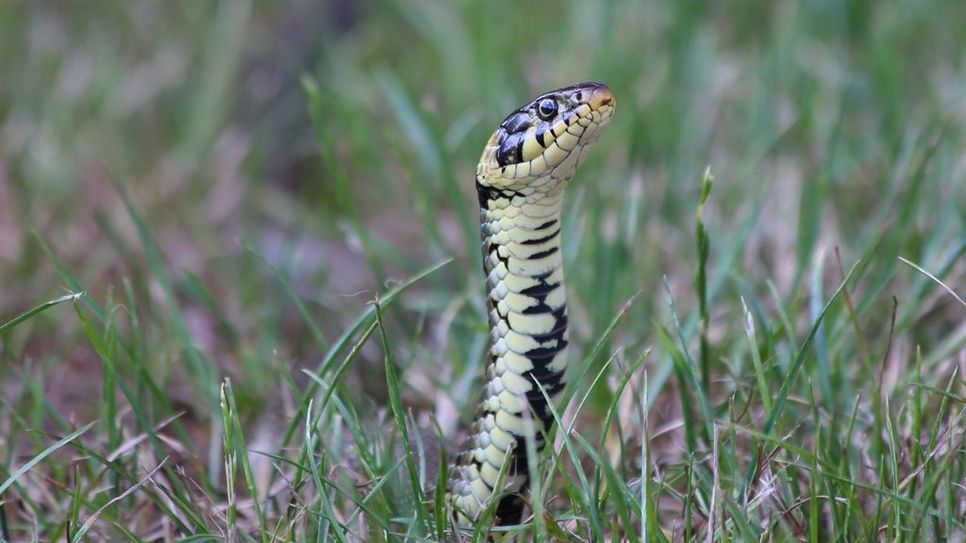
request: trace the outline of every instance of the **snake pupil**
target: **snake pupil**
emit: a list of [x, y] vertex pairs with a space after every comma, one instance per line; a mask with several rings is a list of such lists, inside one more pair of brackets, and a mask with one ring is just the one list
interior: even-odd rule
[[548, 120], [554, 116], [557, 112], [557, 104], [555, 100], [547, 98], [548, 99], [541, 100], [538, 106], [538, 116], [544, 120]]

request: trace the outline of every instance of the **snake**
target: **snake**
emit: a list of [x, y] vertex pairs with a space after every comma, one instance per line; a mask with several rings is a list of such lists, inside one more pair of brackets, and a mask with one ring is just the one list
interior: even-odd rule
[[484, 378], [483, 397], [468, 435], [449, 471], [446, 496], [458, 526], [473, 527], [491, 505], [496, 525], [520, 524], [523, 518], [530, 481], [528, 450], [541, 453], [554, 418], [549, 403], [559, 401], [565, 386], [565, 374], [568, 364], [568, 320], [561, 245], [561, 214], [565, 189], [614, 114], [616, 99], [604, 83], [589, 81], [546, 92], [508, 114], [486, 143], [476, 171], [476, 188], [479, 202], [483, 265], [486, 283], [490, 344]]

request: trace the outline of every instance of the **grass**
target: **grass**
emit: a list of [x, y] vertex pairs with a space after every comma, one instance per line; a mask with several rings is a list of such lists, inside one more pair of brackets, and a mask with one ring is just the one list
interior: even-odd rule
[[21, 1], [0, 6], [0, 462], [0, 537], [4, 541], [485, 541], [488, 529], [455, 535], [437, 489], [477, 401], [487, 337], [472, 174], [484, 140], [507, 111], [542, 90], [586, 79], [606, 80], [617, 96], [617, 117], [570, 188], [564, 221], [574, 367], [554, 446], [536, 466], [535, 519], [490, 533], [495, 540], [626, 541], [966, 541], [966, 133], [966, 5], [957, 1], [547, 3], [385, 2], [284, 6], [243, 1], [147, 5], [116, 1], [60, 9]]

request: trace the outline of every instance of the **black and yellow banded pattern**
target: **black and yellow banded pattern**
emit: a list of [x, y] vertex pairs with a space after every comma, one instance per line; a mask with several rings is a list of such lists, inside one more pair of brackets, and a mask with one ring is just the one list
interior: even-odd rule
[[451, 471], [447, 496], [461, 525], [472, 525], [491, 499], [502, 466], [509, 458], [501, 501], [496, 508], [496, 521], [502, 525], [521, 522], [528, 479], [527, 440], [533, 440], [537, 452], [543, 448], [542, 430], [552, 424], [552, 415], [536, 382], [553, 398], [563, 390], [567, 356], [567, 313], [560, 241], [560, 217], [565, 187], [614, 113], [614, 97], [606, 85], [594, 81], [547, 92], [507, 116], [487, 143], [477, 168], [476, 184], [479, 197], [483, 259], [487, 285], [491, 342], [483, 396], [472, 430]]

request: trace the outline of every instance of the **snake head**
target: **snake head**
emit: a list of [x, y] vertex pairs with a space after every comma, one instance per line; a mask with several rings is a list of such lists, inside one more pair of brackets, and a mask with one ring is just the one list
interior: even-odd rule
[[612, 92], [605, 84], [597, 82], [585, 82], [544, 93], [508, 115], [488, 140], [477, 169], [477, 180], [480, 185], [491, 188], [527, 192], [539, 191], [544, 192], [563, 185], [576, 171], [588, 150], [600, 135], [600, 129], [609, 123], [614, 111], [615, 102]]

